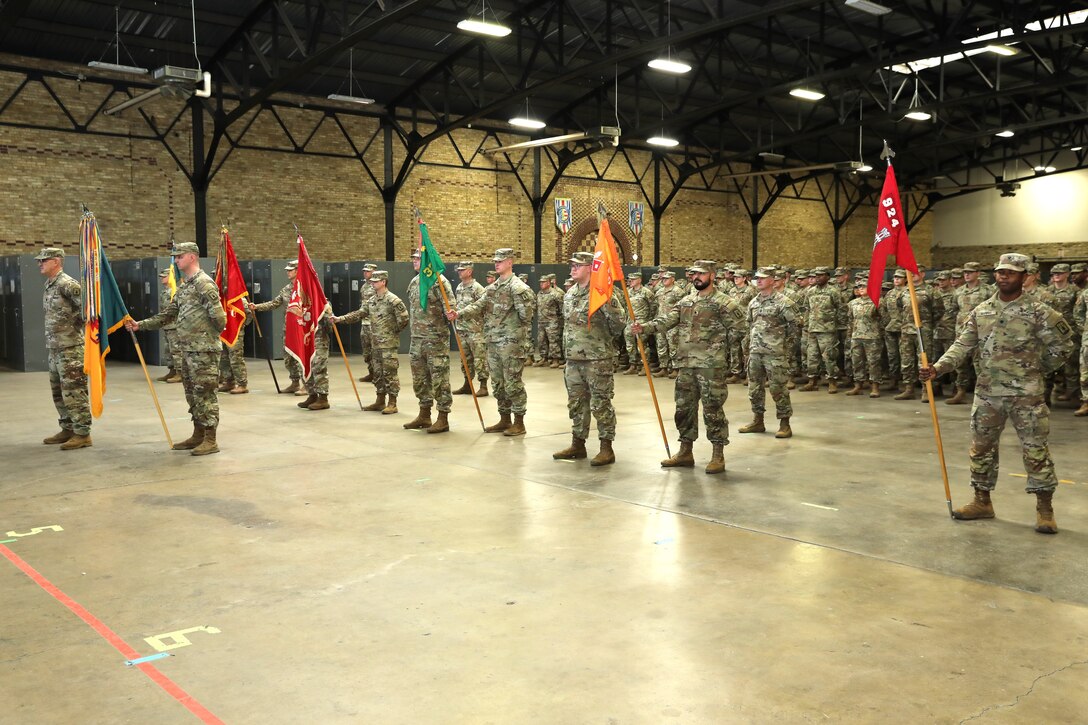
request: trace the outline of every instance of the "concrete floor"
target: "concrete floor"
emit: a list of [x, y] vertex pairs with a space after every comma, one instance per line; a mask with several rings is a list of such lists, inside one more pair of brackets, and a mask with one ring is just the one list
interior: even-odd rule
[[[528, 369], [528, 437], [482, 435], [469, 398], [456, 397], [452, 431], [439, 437], [400, 429], [415, 411], [405, 359], [401, 415], [360, 413], [334, 359], [332, 410], [299, 411], [292, 396], [276, 396], [264, 363], [250, 360], [252, 394], [222, 397], [221, 454], [200, 458], [168, 450], [139, 367], [111, 362], [105, 415], [94, 425], [92, 449], [64, 453], [39, 441], [56, 429], [45, 374], [0, 373], [5, 414], [0, 426], [0, 534], [56, 525], [31, 536], [4, 536], [5, 546], [144, 657], [156, 653], [145, 638], [207, 626], [150, 666], [227, 723], [386, 723], [1085, 722], [1088, 714], [1087, 422], [1056, 409], [1051, 447], [1063, 482], [1055, 500], [1060, 536], [1038, 536], [1011, 430], [992, 522], [956, 523], [948, 518], [926, 405], [795, 392], [794, 439], [733, 434], [725, 477], [702, 474], [710, 444], [698, 442], [696, 471], [659, 469], [664, 453], [644, 378], [617, 377], [618, 464], [601, 469], [549, 458], [570, 439], [560, 371]], [[9, 560], [0, 558], [0, 721], [23, 723], [188, 723], [197, 718]], [[955, 505], [967, 498], [967, 407], [939, 406]], [[175, 441], [189, 432], [181, 386], [156, 384]], [[732, 385], [727, 411], [734, 429], [749, 419], [745, 387]], [[672, 382], [656, 380], [672, 442]], [[497, 417], [491, 397], [480, 401], [488, 424]]]

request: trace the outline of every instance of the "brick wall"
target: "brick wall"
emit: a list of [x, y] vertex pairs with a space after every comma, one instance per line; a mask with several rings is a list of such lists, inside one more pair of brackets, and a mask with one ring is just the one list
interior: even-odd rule
[[[193, 240], [193, 194], [174, 157], [188, 168], [192, 157], [189, 113], [177, 100], [159, 99], [136, 112], [96, 119], [90, 126], [116, 137], [0, 126], [0, 254], [25, 253], [53, 243], [75, 249], [80, 201], [98, 215], [110, 254], [116, 259], [158, 255], [170, 239]], [[215, 240], [220, 224], [228, 225], [241, 258], [286, 257], [295, 253], [293, 222], [299, 224], [312, 255], [327, 261], [385, 258], [385, 208], [372, 174], [383, 182], [383, 137], [374, 118], [333, 116], [303, 107], [254, 110], [228, 132], [237, 148], [221, 143], [207, 197], [209, 240]], [[395, 207], [395, 258], [405, 260], [416, 242], [412, 207], [420, 208], [445, 259], [488, 259], [495, 247], [514, 247], [525, 261], [533, 260], [533, 210], [507, 159], [480, 153], [480, 148], [516, 142], [526, 137], [463, 128], [426, 146], [405, 182]], [[638, 181], [651, 185], [651, 153], [632, 149], [627, 159], [610, 148], [570, 165], [543, 205], [542, 263], [563, 262], [567, 249], [586, 248], [590, 241], [561, 236], [554, 224], [554, 198], [572, 198], [575, 224], [595, 215], [598, 201], [604, 203], [643, 264], [652, 264], [654, 221], [647, 204], [643, 235], [637, 240], [628, 225], [628, 201], [646, 201]], [[679, 192], [661, 219], [660, 262], [672, 265], [703, 258], [752, 264], [752, 231], [745, 205], [733, 186], [722, 181], [709, 190], [686, 188]], [[777, 200], [758, 229], [760, 263], [832, 264], [833, 228], [819, 196], [803, 191]], [[14, 100], [0, 121], [61, 129], [73, 126], [42, 85], [33, 80]], [[84, 123], [105, 99], [110, 105], [125, 98], [101, 83], [46, 79], [78, 123]], [[867, 266], [876, 211], [862, 207], [840, 232], [840, 262], [853, 266]], [[928, 217], [911, 233], [917, 256], [928, 262], [931, 233]], [[532, 152], [511, 155], [525, 186], [531, 189]], [[6, 99], [23, 80], [22, 74], [0, 72], [0, 99]], [[0, 55], [7, 62], [59, 69], [59, 64]], [[403, 142], [394, 134], [394, 173], [407, 156]], [[542, 184], [549, 184], [556, 160], [546, 151]], [[165, 147], [147, 135], [170, 126]], [[367, 172], [337, 120], [363, 154]], [[414, 130], [425, 136], [434, 129], [422, 124]]]

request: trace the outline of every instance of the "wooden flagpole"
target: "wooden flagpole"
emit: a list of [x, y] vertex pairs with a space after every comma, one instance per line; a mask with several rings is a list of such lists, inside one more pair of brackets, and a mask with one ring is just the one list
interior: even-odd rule
[[134, 332], [129, 331], [134, 345], [142, 368], [162, 426], [168, 442], [169, 447], [173, 449], [173, 443], [158, 399], [148, 371], [141, 347]]
[[351, 370], [341, 338], [336, 323], [330, 321], [331, 326], [338, 343], [339, 348], [349, 377], [350, 382], [359, 406], [361, 410], [365, 410], [356, 385], [354, 376]]

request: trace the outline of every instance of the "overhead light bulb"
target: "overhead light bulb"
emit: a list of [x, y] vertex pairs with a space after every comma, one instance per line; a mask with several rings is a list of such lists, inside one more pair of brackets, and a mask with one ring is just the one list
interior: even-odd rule
[[925, 111], [919, 110], [914, 110], [916, 111], [911, 111], [905, 114], [905, 117], [913, 120], [920, 121], [924, 121], [932, 119], [932, 114]]
[[1016, 133], [1011, 130], [1006, 129], [996, 133], [995, 135], [999, 137], [1006, 138], [1012, 138]]
[[674, 147], [678, 145], [679, 141], [675, 139], [663, 136], [654, 136], [647, 139], [647, 143], [657, 146], [668, 147]]
[[87, 66], [98, 69], [115, 72], [138, 75], [147, 74], [149, 70], [146, 68], [107, 62], [97, 61], [90, 61]]
[[817, 101], [824, 98], [825, 94], [821, 92], [804, 88], [795, 88], [790, 90], [790, 95], [802, 99], [812, 101]]
[[985, 46], [984, 50], [996, 54], [1004, 56], [1011, 56], [1015, 55], [1020, 51], [1007, 45], [995, 44]]
[[360, 97], [349, 95], [337, 94], [330, 94], [326, 97], [330, 100], [366, 105], [374, 104], [375, 100], [370, 98]]
[[892, 12], [892, 9], [869, 0], [845, 0], [845, 5], [866, 13], [877, 16], [885, 15]]
[[517, 127], [538, 130], [543, 128], [546, 126], [545, 122], [526, 117], [515, 117], [508, 120], [510, 124]]
[[457, 23], [457, 28], [463, 31], [495, 37], [504, 37], [508, 35], [512, 32], [511, 28], [497, 23], [493, 23], [474, 19], [464, 19]]
[[1047, 173], [1051, 173], [1055, 171], [1057, 167], [1040, 165], [1033, 168], [1035, 172]]
[[855, 170], [858, 172], [865, 173], [873, 170], [873, 167], [866, 163], [862, 161], [862, 165]]
[[693, 68], [689, 64], [669, 58], [656, 58], [648, 61], [648, 67], [665, 72], [677, 74], [683, 74], [689, 72]]
[[1081, 146], [1074, 146], [1076, 147], [1072, 147], [1068, 150], [1075, 152], [1081, 151], [1083, 147]]

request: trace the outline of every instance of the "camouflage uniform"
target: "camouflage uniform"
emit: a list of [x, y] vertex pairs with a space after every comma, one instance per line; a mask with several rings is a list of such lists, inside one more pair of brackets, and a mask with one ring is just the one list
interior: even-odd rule
[[930, 358], [934, 360], [942, 356], [954, 340], [956, 336], [956, 324], [955, 293], [954, 288], [949, 288], [943, 290], [939, 289], [935, 291], [934, 302], [934, 343]]
[[159, 314], [137, 323], [141, 330], [156, 330], [171, 322], [176, 322], [179, 348], [182, 354], [182, 368], [180, 372], [190, 415], [194, 424], [213, 429], [217, 428], [219, 420], [219, 407], [216, 393], [221, 342], [219, 336], [226, 325], [226, 316], [215, 281], [199, 269], [195, 274], [181, 282], [173, 299]]
[[563, 297], [554, 294], [554, 288], [549, 286], [549, 290], [537, 292], [537, 355], [540, 361], [553, 361], [558, 362], [562, 355], [561, 336], [562, 338]]
[[466, 318], [482, 317], [484, 336], [487, 343], [488, 364], [492, 377], [492, 392], [496, 400], [500, 414], [525, 415], [527, 398], [522, 378], [522, 374], [528, 351], [528, 334], [535, 308], [533, 291], [513, 274], [504, 279], [500, 278], [484, 289], [484, 294], [476, 301], [457, 310], [458, 315]]
[[[470, 374], [474, 374], [481, 383], [487, 382], [489, 375], [486, 347], [481, 320], [458, 320], [456, 324], [458, 330], [462, 337], [463, 347]], [[459, 283], [455, 291], [456, 307], [460, 308], [471, 304], [482, 297], [485, 287], [473, 279], [469, 285], [463, 282]]]
[[452, 289], [445, 276], [439, 275], [438, 280], [429, 290], [426, 309], [421, 309], [420, 276], [417, 274], [409, 283], [407, 290], [411, 337], [409, 354], [414, 393], [422, 408], [428, 408], [435, 402], [438, 411], [448, 413], [451, 408], [449, 329], [444, 313], [445, 309], [441, 292], [437, 286], [441, 284], [448, 298], [452, 297]]
[[[653, 319], [654, 315], [654, 297], [652, 292], [644, 286], [640, 286], [638, 290], [628, 291], [634, 316], [633, 322], [643, 324]], [[625, 344], [627, 348], [630, 365], [635, 366], [640, 371], [642, 370], [641, 357], [638, 350], [638, 344], [635, 333], [631, 330], [630, 322], [623, 331]], [[638, 336], [646, 349], [649, 336], [644, 332]], [[565, 333], [564, 338], [568, 337]]]
[[[663, 329], [657, 334], [659, 357], [662, 351], [661, 341], [665, 341], [665, 360], [660, 363], [663, 370], [677, 370], [681, 367], [677, 364], [678, 336], [678, 329], [674, 327], [667, 329]], [[675, 310], [679, 301], [685, 297], [687, 293], [678, 280], [670, 287], [663, 287], [663, 292], [659, 300], [657, 317], [659, 318]]]
[[780, 419], [791, 417], [793, 412], [787, 384], [790, 378], [790, 348], [798, 320], [793, 302], [785, 295], [778, 291], [768, 295], [757, 293], [747, 305], [748, 351], [747, 375], [749, 400], [754, 414], [761, 417], [766, 411], [766, 383], [776, 407], [776, 417]]
[[[900, 336], [900, 377], [904, 384], [912, 386], [918, 381], [918, 368], [923, 348], [927, 353], [933, 349], [933, 314], [932, 291], [923, 284], [917, 284], [915, 288], [915, 297], [917, 301], [921, 327], [916, 326], [914, 317], [909, 289], [905, 287], [903, 292], [896, 298], [901, 321]], [[919, 332], [922, 342], [922, 349], [919, 349]]]
[[615, 295], [594, 313], [591, 325], [587, 326], [590, 287], [575, 284], [564, 296], [562, 313], [566, 359], [564, 377], [568, 398], [568, 414], [572, 421], [572, 436], [584, 441], [588, 436], [591, 412], [597, 423], [598, 438], [603, 441], [615, 440], [616, 418], [612, 402], [614, 387], [613, 371], [614, 337], [625, 329], [626, 316]]
[[84, 371], [84, 323], [82, 315], [82, 297], [80, 283], [62, 271], [46, 281], [43, 297], [45, 334], [49, 380], [54, 404], [58, 413], [58, 422], [61, 428], [78, 436], [90, 435], [91, 417], [88, 393], [88, 378]]
[[712, 287], [710, 294], [701, 295], [697, 293], [682, 297], [672, 308], [663, 310], [644, 330], [650, 332], [671, 331], [675, 333], [676, 346], [673, 350], [672, 365], [680, 370], [675, 386], [675, 421], [681, 441], [694, 442], [698, 437], [698, 413], [700, 401], [703, 407], [703, 420], [710, 443], [728, 445], [728, 421], [723, 411], [728, 392], [726, 377], [726, 349], [729, 332], [744, 323], [745, 314], [736, 302]]
[[219, 380], [221, 384], [230, 384], [234, 386], [247, 387], [248, 379], [244, 353], [245, 326], [251, 323], [252, 317], [247, 315], [245, 324], [239, 328], [235, 345], [232, 347], [222, 343], [219, 365]]
[[828, 284], [823, 286], [811, 286], [805, 298], [806, 322], [808, 337], [808, 365], [807, 372], [810, 379], [819, 377], [821, 360], [828, 379], [833, 381], [839, 377], [838, 360], [838, 331], [839, 319], [842, 315], [843, 301], [837, 288]]
[[409, 324], [409, 313], [403, 301], [395, 294], [387, 290], [382, 294], [375, 293], [364, 298], [360, 308], [339, 318], [339, 323], [351, 324], [357, 321], [366, 321], [370, 324], [362, 328], [370, 333], [370, 346], [374, 367], [374, 382], [378, 396], [390, 395], [398, 397], [400, 390], [398, 373], [399, 367], [398, 353], [400, 334]]
[[[168, 323], [161, 328], [164, 336], [165, 359], [164, 361], [169, 371], [180, 372], [181, 366], [181, 356], [177, 346], [177, 342], [176, 323]], [[172, 298], [171, 290], [167, 287], [161, 287], [159, 297], [159, 309], [162, 310], [168, 305]]]
[[1074, 329], [1074, 334], [1079, 335], [1080, 339], [1079, 366], [1080, 365], [1079, 377], [1081, 400], [1083, 405], [1088, 405], [1088, 288], [1079, 294], [1074, 311], [1074, 318], [1076, 325]]
[[[329, 331], [330, 322], [328, 315], [323, 315], [314, 331], [314, 353], [310, 363], [311, 373], [310, 378], [303, 381], [307, 391], [310, 395], [327, 396], [329, 391], [328, 370], [328, 364], [330, 348]], [[332, 309], [327, 304], [326, 309]]]
[[[372, 337], [370, 329], [370, 319], [361, 319], [360, 335], [361, 350], [367, 365], [369, 380], [374, 381], [375, 373], [375, 365], [372, 347]], [[369, 304], [376, 294], [372, 286], [364, 279], [361, 283], [360, 289], [361, 307]], [[373, 272], [378, 267], [368, 264], [369, 271]]]
[[[954, 300], [956, 311], [956, 327], [957, 335], [962, 333], [963, 329], [970, 314], [977, 305], [994, 295], [995, 289], [977, 279], [977, 284], [973, 287], [966, 284], [958, 289]], [[956, 372], [955, 384], [958, 389], [967, 390], [973, 377], [971, 367], [975, 368], [975, 375], [977, 375], [977, 365], [973, 365], [974, 357], [962, 361]]]
[[1059, 314], [1047, 306], [1022, 296], [1010, 302], [1003, 302], [996, 295], [978, 304], [967, 317], [957, 339], [934, 367], [938, 375], [956, 368], [978, 351], [979, 373], [971, 415], [972, 445], [970, 451], [971, 483], [976, 489], [991, 491], [997, 484], [999, 439], [1007, 420], [1011, 419], [1021, 442], [1024, 466], [1028, 476], [1026, 490], [1030, 493], [1055, 490], [1057, 482], [1047, 444], [1049, 429], [1049, 409], [1044, 400], [1044, 376], [1060, 367], [1071, 347], [1071, 328]]
[[880, 381], [880, 358], [881, 352], [879, 319], [876, 308], [867, 293], [851, 300], [847, 306], [850, 334], [853, 376], [856, 384], [867, 379], [871, 384]]
[[899, 298], [901, 294], [909, 294], [904, 287], [893, 287], [884, 294], [879, 307], [882, 325], [884, 332], [884, 344], [888, 365], [887, 369], [889, 377], [893, 380], [898, 380], [901, 366], [900, 351], [900, 340], [902, 324], [902, 318], [899, 306]]
[[[729, 369], [732, 377], [738, 379], [747, 376], [747, 367], [746, 363], [749, 353], [750, 335], [747, 327], [751, 318], [746, 318], [745, 327], [732, 330], [729, 342]], [[727, 293], [738, 305], [743, 310], [747, 310], [749, 304], [757, 294], [756, 290], [748, 284], [741, 286], [730, 284]], [[746, 272], [749, 270], [740, 270]]]
[[1074, 331], [1074, 339], [1075, 347], [1060, 370], [1056, 372], [1055, 377], [1059, 389], [1066, 392], [1068, 396], [1075, 397], [1078, 386], [1078, 369], [1079, 335], [1075, 321], [1074, 311], [1080, 290], [1074, 285], [1068, 284], [1061, 288], [1053, 286], [1047, 288], [1050, 306], [1060, 313]]
[[[269, 301], [253, 304], [251, 309], [255, 312], [263, 312], [272, 310], [289, 304], [294, 283], [289, 281], [282, 289], [278, 295]], [[283, 357], [285, 366], [292, 382], [300, 382], [302, 371], [300, 363], [286, 352], [286, 324], [284, 330], [284, 353]]]

